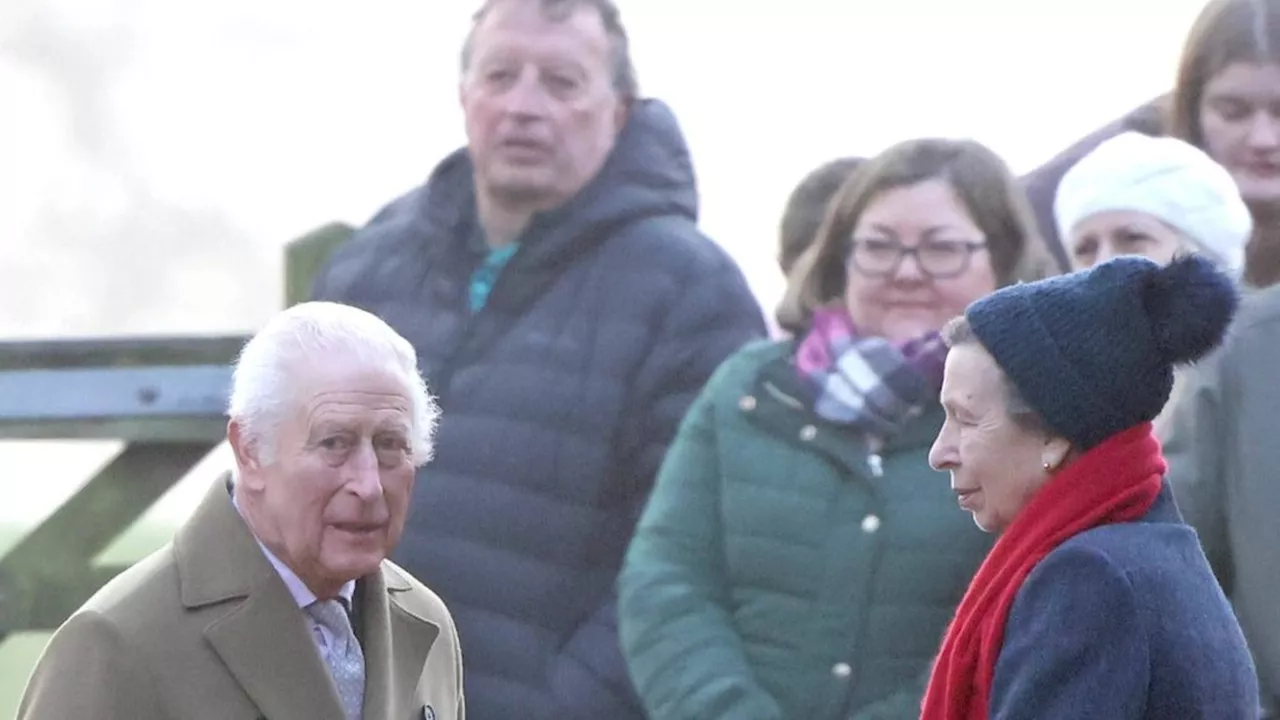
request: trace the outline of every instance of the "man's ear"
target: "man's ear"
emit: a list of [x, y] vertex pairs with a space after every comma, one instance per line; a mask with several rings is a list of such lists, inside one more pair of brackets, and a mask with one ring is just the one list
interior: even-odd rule
[[227, 427], [227, 438], [235, 459], [238, 470], [237, 483], [244, 483], [247, 489], [259, 489], [261, 478], [259, 471], [262, 467], [258, 443], [246, 433], [238, 421], [230, 420]]
[[1047, 472], [1055, 472], [1065, 465], [1070, 457], [1073, 449], [1070, 441], [1055, 434], [1049, 436], [1045, 441], [1042, 451], [1042, 462]]

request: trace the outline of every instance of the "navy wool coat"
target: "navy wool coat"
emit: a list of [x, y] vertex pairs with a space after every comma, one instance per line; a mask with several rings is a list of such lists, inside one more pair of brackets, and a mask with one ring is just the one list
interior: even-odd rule
[[1238, 622], [1210, 569], [1194, 531], [1182, 521], [1167, 483], [1151, 508], [1139, 521], [1102, 526], [1075, 536], [1051, 552], [1030, 573], [1011, 606], [991, 692], [990, 713], [992, 720], [1063, 720], [1085, 718], [1113, 720], [1242, 720], [1258, 718], [1258, 690], [1253, 664]]

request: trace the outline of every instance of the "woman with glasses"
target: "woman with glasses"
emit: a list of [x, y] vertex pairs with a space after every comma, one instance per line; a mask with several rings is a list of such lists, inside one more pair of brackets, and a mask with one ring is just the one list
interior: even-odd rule
[[691, 408], [666, 459], [629, 551], [619, 582], [621, 639], [633, 679], [651, 717], [667, 720], [823, 720], [918, 716], [924, 681], [945, 626], [991, 541], [970, 522], [957, 520], [955, 497], [928, 466], [927, 451], [943, 420], [938, 398], [946, 349], [937, 331], [975, 299], [1019, 279], [1031, 279], [1046, 260], [1025, 200], [1002, 160], [977, 142], [924, 139], [899, 144], [859, 167], [836, 195], [816, 239], [797, 264], [778, 319], [795, 337], [746, 347], [723, 365]]

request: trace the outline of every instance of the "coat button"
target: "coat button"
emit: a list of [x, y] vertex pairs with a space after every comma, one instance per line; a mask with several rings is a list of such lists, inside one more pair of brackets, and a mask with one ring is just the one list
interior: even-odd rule
[[872, 453], [867, 458], [867, 463], [874, 477], [882, 477], [884, 473], [883, 468], [883, 457], [877, 453]]
[[749, 412], [755, 409], [757, 403], [756, 398], [750, 395], [746, 395], [739, 399], [739, 406], [742, 411]]
[[852, 668], [850, 664], [843, 662], [839, 662], [834, 665], [831, 670], [832, 675], [837, 678], [844, 679], [850, 677], [852, 673]]
[[802, 441], [809, 442], [815, 439], [817, 435], [817, 428], [812, 425], [805, 425], [800, 431], [799, 436]]
[[869, 514], [862, 519], [861, 528], [863, 532], [869, 534], [874, 533], [881, 527], [881, 521], [879, 517], [873, 514]]

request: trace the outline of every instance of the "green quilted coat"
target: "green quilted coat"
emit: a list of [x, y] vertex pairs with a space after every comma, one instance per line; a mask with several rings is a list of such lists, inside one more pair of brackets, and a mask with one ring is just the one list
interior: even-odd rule
[[621, 639], [633, 680], [653, 720], [842, 720], [846, 718], [917, 718], [927, 670], [955, 607], [992, 542], [956, 504], [946, 476], [927, 467], [927, 452], [943, 420], [940, 407], [934, 407], [878, 449], [846, 430], [814, 416], [791, 360], [792, 341], [751, 345], [724, 363], [690, 410], [668, 454], [630, 548], [619, 581]]

